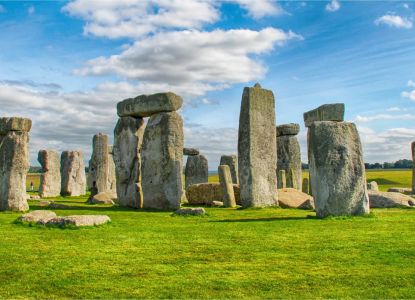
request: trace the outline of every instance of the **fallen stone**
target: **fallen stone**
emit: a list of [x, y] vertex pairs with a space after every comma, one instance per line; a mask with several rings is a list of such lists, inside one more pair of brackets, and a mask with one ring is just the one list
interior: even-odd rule
[[115, 193], [109, 192], [101, 192], [89, 198], [86, 203], [91, 204], [105, 204], [114, 205], [114, 201], [118, 200], [117, 199], [117, 195]]
[[198, 154], [200, 155], [189, 156], [187, 159], [185, 170], [185, 185], [186, 189], [189, 185], [195, 184], [208, 182], [208, 162], [205, 156]]
[[277, 163], [276, 135], [275, 116], [275, 102], [273, 93], [270, 90], [262, 89], [259, 84], [251, 88], [244, 88], [241, 105], [239, 123], [238, 146], [238, 163], [239, 173], [240, 195], [243, 207], [262, 207], [278, 205], [276, 169]]
[[117, 104], [117, 112], [119, 117], [133, 116], [136, 117], [148, 117], [158, 113], [165, 112], [171, 112], [176, 111], [181, 108], [183, 101], [181, 97], [171, 92], [161, 93], [149, 95], [141, 95], [134, 98], [126, 99], [122, 101]]
[[313, 122], [320, 121], [335, 121], [339, 122], [344, 121], [344, 117], [345, 105], [342, 103], [337, 103], [333, 104], [326, 104], [319, 107], [313, 110], [304, 113], [304, 121], [306, 127], [310, 127]]
[[[186, 197], [189, 204], [193, 205], [197, 204], [198, 205], [211, 205], [213, 201], [218, 201], [222, 202], [224, 196], [222, 188], [220, 183], [200, 183], [202, 184], [197, 184], [189, 186], [186, 190]], [[234, 193], [236, 204], [240, 205], [240, 190], [238, 185], [233, 184]]]
[[39, 194], [42, 197], [56, 197], [60, 195], [61, 189], [61, 183], [60, 158], [59, 153], [53, 150], [40, 150], [38, 153], [38, 160], [42, 167], [42, 173], [40, 177]]
[[46, 226], [65, 226], [70, 225], [78, 227], [96, 226], [105, 224], [111, 221], [110, 217], [106, 215], [71, 215], [73, 216], [57, 217], [50, 220], [46, 223]]
[[180, 208], [174, 212], [174, 214], [182, 216], [190, 215], [195, 216], [201, 215], [205, 215], [206, 213], [204, 208]]
[[61, 195], [66, 196], [78, 196], [85, 195], [86, 191], [86, 177], [84, 164], [84, 160], [82, 151], [63, 151], [61, 157]]
[[56, 213], [46, 210], [36, 210], [29, 213], [23, 215], [18, 219], [23, 222], [35, 223], [40, 222], [40, 221], [45, 223], [52, 219], [57, 217]]
[[192, 148], [183, 148], [183, 155], [192, 156], [199, 155], [200, 153], [198, 149]]
[[8, 132], [13, 131], [29, 132], [31, 130], [32, 122], [30, 119], [17, 117], [3, 117], [1, 118], [0, 119], [0, 135], [6, 135]]
[[238, 160], [236, 155], [222, 155], [220, 161], [220, 165], [228, 165], [230, 169], [232, 180], [233, 184], [239, 184], [238, 169]]
[[223, 201], [222, 205], [226, 207], [236, 207], [236, 203], [233, 186], [230, 170], [229, 166], [227, 165], [220, 165], [218, 168], [218, 172], [220, 184], [222, 188], [223, 197]]
[[38, 195], [30, 195], [30, 199], [33, 200], [38, 200], [42, 198]]
[[394, 188], [390, 188], [389, 187], [388, 192], [394, 192], [406, 194], [406, 193], [409, 194], [413, 191], [412, 190], [411, 188], [407, 188], [393, 187]]
[[401, 193], [395, 192], [386, 192], [372, 191], [368, 191], [369, 199], [369, 203], [371, 208], [387, 208], [400, 207], [404, 206], [407, 207], [411, 207], [415, 205], [415, 199], [407, 195]]
[[294, 136], [298, 134], [300, 130], [300, 125], [296, 123], [288, 123], [290, 124], [285, 124], [277, 126], [276, 129], [277, 133], [277, 137], [282, 136], [287, 136], [294, 135]]
[[48, 208], [53, 209], [67, 209], [72, 207], [64, 204], [62, 204], [53, 202], [49, 204], [48, 207]]
[[283, 208], [291, 208], [310, 209], [314, 209], [314, 201], [313, 197], [309, 195], [297, 190], [298, 189], [288, 188], [283, 188], [285, 189], [280, 189], [278, 190], [279, 200], [279, 206]]
[[220, 201], [212, 201], [211, 206], [214, 207], [222, 207], [224, 206], [224, 202]]
[[379, 189], [378, 185], [376, 181], [372, 181], [367, 184], [367, 189], [373, 191], [379, 191]]

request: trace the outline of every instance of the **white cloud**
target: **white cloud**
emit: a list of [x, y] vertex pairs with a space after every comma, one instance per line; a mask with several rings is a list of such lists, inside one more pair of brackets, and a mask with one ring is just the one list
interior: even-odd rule
[[405, 3], [402, 5], [405, 9], [409, 9], [409, 7], [410, 9], [409, 4]]
[[33, 15], [35, 12], [35, 7], [33, 6], [29, 6], [27, 10], [27, 11], [29, 15]]
[[385, 15], [377, 19], [373, 22], [377, 25], [383, 24], [387, 25], [391, 27], [402, 28], [408, 29], [412, 28], [413, 25], [411, 20], [407, 18], [396, 15], [392, 15], [390, 13], [389, 15]]
[[413, 101], [415, 101], [415, 90], [413, 90], [409, 92], [405, 91], [404, 90], [401, 94], [401, 97], [408, 98]]
[[200, 96], [208, 91], [223, 89], [230, 84], [247, 82], [261, 78], [266, 73], [266, 67], [251, 57], [252, 54], [260, 54], [272, 50], [275, 44], [280, 45], [291, 39], [302, 39], [302, 37], [292, 32], [286, 32], [273, 28], [267, 28], [260, 31], [244, 30], [215, 30], [210, 32], [196, 31], [176, 31], [159, 33], [136, 42], [121, 53], [108, 57], [101, 57], [88, 61], [85, 68], [75, 71], [79, 75], [102, 75], [115, 74], [127, 79], [140, 81], [143, 85], [162, 87], [190, 96]]
[[393, 107], [388, 108], [386, 111], [391, 112], [407, 111], [407, 109], [405, 108]]
[[326, 11], [333, 12], [337, 11], [339, 10], [341, 6], [339, 1], [337, 0], [333, 0], [325, 6]]
[[249, 15], [256, 19], [261, 18], [265, 16], [272, 15], [279, 15], [283, 13], [283, 9], [275, 2], [277, 1], [263, 0], [232, 0], [248, 11]]
[[415, 115], [409, 114], [400, 114], [396, 115], [386, 114], [376, 114], [378, 115], [369, 116], [365, 116], [357, 115], [355, 120], [357, 121], [355, 122], [369, 122], [379, 120], [415, 120]]
[[409, 80], [407, 84], [409, 87], [415, 87], [415, 82], [413, 80]]

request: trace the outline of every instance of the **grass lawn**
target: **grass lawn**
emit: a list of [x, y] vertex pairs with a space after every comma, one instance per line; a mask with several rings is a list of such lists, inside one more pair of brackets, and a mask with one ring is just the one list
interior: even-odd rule
[[[0, 298], [282, 298], [415, 298], [415, 209], [392, 209], [374, 210], [371, 217], [316, 219], [311, 211], [275, 208], [238, 210], [234, 209], [208, 208], [208, 217], [172, 217], [170, 212], [154, 212], [138, 211], [114, 207], [90, 206], [83, 204], [86, 198], [74, 198], [59, 198], [58, 202], [71, 205], [71, 209], [54, 210], [58, 215], [81, 214], [108, 214], [112, 220], [111, 224], [99, 227], [83, 229], [67, 229], [35, 227], [12, 223], [21, 214], [0, 212], [1, 245], [0, 250]], [[39, 209], [34, 201], [30, 201], [31, 209]]]

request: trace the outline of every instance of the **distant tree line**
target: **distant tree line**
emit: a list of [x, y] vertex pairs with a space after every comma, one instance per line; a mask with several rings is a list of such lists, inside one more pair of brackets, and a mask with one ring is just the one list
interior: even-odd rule
[[[395, 162], [374, 163], [365, 163], [365, 169], [412, 169], [413, 165], [413, 161], [411, 160], [406, 159], [402, 159]], [[307, 171], [309, 167], [307, 163], [302, 163], [302, 169]]]

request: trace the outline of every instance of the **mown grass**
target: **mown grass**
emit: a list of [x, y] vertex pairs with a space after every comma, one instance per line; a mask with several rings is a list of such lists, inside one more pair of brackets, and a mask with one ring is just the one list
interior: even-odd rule
[[[200, 217], [172, 217], [170, 212], [137, 211], [118, 207], [84, 205], [85, 197], [72, 198], [58, 198], [57, 202], [69, 205], [70, 209], [53, 210], [59, 215], [82, 214], [108, 214], [113, 221], [108, 225], [94, 228], [72, 230], [55, 228], [33, 227], [12, 223], [21, 214], [11, 213], [0, 213], [1, 244], [0, 251], [0, 298], [415, 298], [415, 233], [415, 209], [395, 209], [373, 210], [373, 217], [335, 218], [322, 220], [316, 219], [311, 211], [275, 208], [242, 210], [217, 208], [207, 208], [208, 216]], [[31, 209], [43, 209], [35, 205], [36, 201], [30, 201]]]

